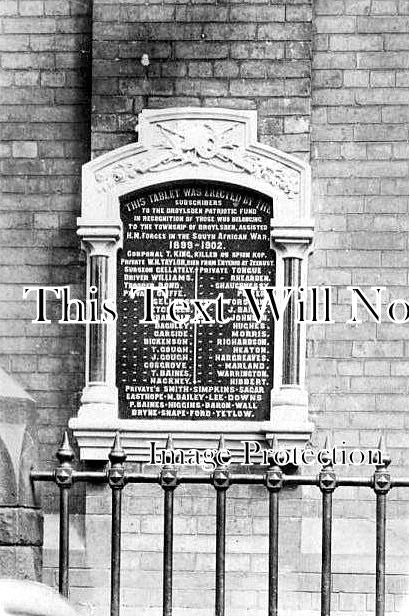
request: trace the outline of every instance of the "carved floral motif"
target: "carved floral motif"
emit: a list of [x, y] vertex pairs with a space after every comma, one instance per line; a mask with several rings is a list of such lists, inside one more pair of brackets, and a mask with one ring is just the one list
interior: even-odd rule
[[250, 152], [242, 146], [239, 131], [243, 126], [238, 122], [224, 124], [220, 127], [214, 123], [181, 121], [176, 124], [156, 123], [160, 139], [158, 144], [124, 162], [117, 163], [113, 169], [97, 173], [95, 177], [102, 190], [107, 191], [111, 185], [136, 179], [139, 174], [167, 170], [186, 165], [195, 166], [210, 165], [224, 171], [250, 174], [269, 183], [291, 199], [297, 196], [300, 190], [298, 173], [281, 164]]

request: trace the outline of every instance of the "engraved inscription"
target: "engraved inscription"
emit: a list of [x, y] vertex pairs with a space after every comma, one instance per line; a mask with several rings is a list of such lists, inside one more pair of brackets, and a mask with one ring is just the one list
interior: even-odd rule
[[[273, 366], [273, 326], [270, 320], [256, 323], [241, 288], [273, 286], [275, 279], [275, 258], [270, 246], [269, 236], [272, 201], [253, 191], [226, 184], [190, 181], [167, 184], [129, 194], [121, 200], [121, 217], [123, 224], [123, 247], [118, 256], [117, 380], [121, 418], [180, 419], [262, 420], [269, 417], [269, 394], [272, 386]], [[156, 323], [144, 323], [147, 287], [154, 287], [152, 308]], [[176, 299], [182, 300], [173, 320], [169, 318], [169, 303]], [[194, 300], [198, 300], [211, 322], [207, 322]]]

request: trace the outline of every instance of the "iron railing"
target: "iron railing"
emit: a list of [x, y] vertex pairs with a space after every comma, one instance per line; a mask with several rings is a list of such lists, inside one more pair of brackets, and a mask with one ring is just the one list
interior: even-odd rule
[[[316, 486], [321, 490], [322, 506], [321, 616], [331, 616], [332, 566], [331, 558], [332, 538], [332, 501], [334, 491], [341, 486], [368, 487], [374, 491], [376, 498], [376, 565], [375, 616], [385, 616], [385, 546], [387, 493], [394, 487], [409, 487], [409, 478], [392, 479], [388, 469], [391, 460], [384, 452], [383, 439], [378, 444], [379, 457], [375, 472], [369, 478], [337, 476], [329, 459], [316, 476], [285, 474], [279, 466], [270, 466], [266, 472], [244, 473], [231, 472], [226, 466], [218, 466], [213, 473], [179, 474], [176, 466], [163, 466], [158, 475], [130, 472], [124, 468], [126, 458], [117, 433], [109, 457], [109, 463], [105, 471], [76, 471], [73, 467], [74, 454], [66, 432], [56, 457], [60, 463], [54, 471], [31, 471], [31, 480], [38, 482], [54, 482], [60, 490], [59, 559], [59, 592], [67, 598], [69, 591], [69, 495], [73, 483], [90, 482], [110, 485], [112, 495], [111, 552], [111, 595], [110, 616], [120, 616], [121, 542], [122, 491], [127, 484], [159, 483], [164, 492], [163, 575], [163, 616], [172, 616], [173, 542], [173, 510], [174, 492], [179, 484], [212, 484], [216, 491], [215, 616], [225, 616], [226, 495], [229, 488], [232, 484], [265, 485], [269, 496], [269, 557], [268, 580], [268, 605], [266, 609], [268, 616], [278, 616], [278, 577], [279, 565], [278, 552], [280, 491], [287, 486]], [[173, 450], [172, 440], [170, 436], [165, 449]], [[223, 438], [220, 437], [219, 449], [223, 449]], [[273, 450], [277, 450], [277, 442], [273, 440]], [[330, 449], [327, 441], [325, 448]]]

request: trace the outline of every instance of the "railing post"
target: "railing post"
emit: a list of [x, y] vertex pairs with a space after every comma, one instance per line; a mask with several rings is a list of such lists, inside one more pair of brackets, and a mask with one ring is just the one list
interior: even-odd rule
[[[271, 464], [266, 476], [266, 483], [269, 493], [269, 578], [268, 601], [268, 616], [277, 616], [278, 612], [278, 551], [279, 529], [279, 496], [283, 483], [283, 474], [281, 468], [277, 465], [275, 460], [271, 460]], [[278, 443], [275, 435], [272, 442], [272, 449], [275, 454], [278, 450]]]
[[[173, 513], [174, 491], [178, 484], [177, 470], [170, 464], [166, 464], [163, 468], [160, 475], [160, 484], [164, 491], [164, 538], [163, 561], [163, 616], [172, 616], [172, 599], [173, 577]], [[166, 445], [166, 449], [172, 456], [174, 449], [171, 435], [169, 435]]]
[[60, 491], [59, 539], [59, 591], [64, 597], [68, 598], [69, 592], [69, 491], [73, 482], [73, 472], [72, 463], [74, 459], [74, 453], [69, 441], [68, 434], [69, 433], [65, 432], [59, 449], [56, 454], [59, 464], [55, 471], [55, 481]]
[[[321, 583], [321, 616], [330, 616], [331, 610], [332, 570], [332, 495], [336, 487], [336, 476], [333, 470], [331, 460], [329, 459], [323, 466], [318, 476], [319, 483], [319, 487], [322, 493], [322, 560]], [[324, 447], [325, 450], [330, 450], [329, 439], [327, 438]]]
[[384, 616], [385, 612], [385, 548], [386, 526], [386, 500], [387, 494], [391, 488], [391, 478], [387, 468], [391, 461], [390, 457], [384, 452], [384, 447], [383, 438], [381, 437], [378, 447], [380, 458], [376, 467], [373, 480], [373, 485], [376, 496], [376, 581], [375, 612], [376, 616]]
[[[226, 532], [226, 492], [230, 484], [230, 477], [226, 465], [219, 465], [215, 470], [213, 474], [213, 483], [217, 493], [216, 498], [216, 565], [215, 588], [215, 616], [224, 616], [225, 612], [225, 554]], [[219, 442], [218, 451], [221, 452], [225, 449], [224, 438], [221, 434]]]
[[120, 612], [120, 586], [121, 564], [121, 527], [122, 505], [122, 491], [125, 485], [125, 475], [124, 464], [126, 459], [126, 455], [121, 446], [119, 432], [117, 432], [114, 441], [113, 446], [109, 454], [110, 465], [108, 469], [108, 482], [112, 492], [111, 544], [111, 605], [110, 612], [111, 616], [119, 616]]

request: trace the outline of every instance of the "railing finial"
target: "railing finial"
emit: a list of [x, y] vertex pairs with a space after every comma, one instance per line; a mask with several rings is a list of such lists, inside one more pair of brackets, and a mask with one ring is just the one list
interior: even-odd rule
[[56, 454], [56, 456], [61, 465], [66, 463], [70, 464], [74, 459], [75, 455], [69, 440], [68, 431], [65, 431], [62, 438], [60, 446]]
[[377, 448], [380, 454], [380, 460], [379, 458], [378, 463], [376, 466], [377, 469], [385, 469], [389, 466], [391, 462], [391, 458], [389, 454], [386, 449], [384, 436], [381, 434]]
[[170, 433], [169, 432], [167, 439], [165, 449], [168, 450], [174, 450], [174, 446], [172, 434]]
[[169, 433], [167, 439], [165, 447], [165, 452], [171, 452], [169, 456], [167, 455], [165, 463], [161, 471], [159, 480], [161, 485], [164, 490], [172, 490], [176, 488], [179, 482], [177, 471], [175, 464], [176, 460], [172, 452], [174, 452], [174, 445], [172, 435], [173, 434]]
[[126, 459], [126, 455], [124, 450], [122, 448], [120, 435], [120, 431], [116, 431], [112, 447], [108, 456], [111, 463], [111, 465], [118, 464], [120, 465], [124, 463]]
[[217, 465], [213, 472], [212, 476], [214, 488], [218, 491], [223, 491], [227, 490], [230, 485], [230, 476], [228, 466], [222, 457], [221, 451], [225, 449], [224, 435], [220, 433], [218, 448]]
[[221, 450], [225, 449], [225, 441], [224, 434], [221, 433], [219, 437], [218, 447], [218, 451], [223, 451]]
[[278, 451], [279, 447], [278, 439], [276, 434], [274, 434], [273, 437], [271, 444], [271, 448], [274, 452]]
[[279, 445], [278, 441], [277, 436], [278, 435], [274, 434], [271, 440], [268, 441], [269, 449], [268, 461], [270, 470], [273, 469], [279, 469], [281, 470], [279, 465], [277, 462], [277, 455], [279, 451]]
[[267, 487], [270, 492], [278, 492], [282, 488], [283, 482], [283, 472], [277, 460], [277, 456], [279, 453], [279, 448], [278, 439], [276, 434], [274, 434], [270, 444], [272, 453], [269, 457], [269, 467], [266, 476], [266, 483]]
[[324, 451], [328, 451], [329, 455], [324, 457], [327, 459], [325, 461], [323, 457], [323, 461], [322, 466], [324, 468], [332, 469], [333, 468], [333, 464], [332, 459], [330, 453], [333, 447], [331, 436], [328, 432], [325, 439], [324, 447]]

